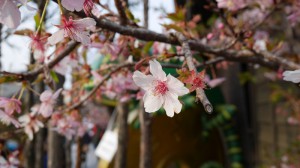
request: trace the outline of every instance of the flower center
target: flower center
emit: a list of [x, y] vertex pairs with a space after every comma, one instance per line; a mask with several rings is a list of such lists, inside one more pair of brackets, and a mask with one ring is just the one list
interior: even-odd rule
[[160, 81], [158, 81], [155, 87], [155, 93], [158, 94], [162, 94], [163, 95], [169, 90], [167, 86], [166, 82]]
[[202, 81], [204, 80], [198, 77], [197, 76], [194, 80], [193, 78], [193, 85], [198, 88], [205, 88], [205, 83]]

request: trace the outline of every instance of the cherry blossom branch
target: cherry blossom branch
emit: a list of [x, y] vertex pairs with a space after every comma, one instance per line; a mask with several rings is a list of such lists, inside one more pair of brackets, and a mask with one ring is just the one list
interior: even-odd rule
[[[187, 39], [181, 33], [177, 33], [175, 34], [182, 45], [182, 49], [185, 54], [185, 56], [189, 70], [192, 71], [193, 71], [196, 73], [198, 73], [196, 68], [193, 62], [193, 55], [192, 55], [190, 47]], [[203, 105], [206, 112], [211, 113], [213, 110], [213, 108], [204, 91], [202, 88], [197, 88], [196, 91], [196, 98], [201, 101], [201, 102]]]
[[112, 74], [118, 71], [123, 68], [131, 66], [133, 66], [136, 64], [132, 63], [126, 62], [124, 63], [119, 65], [112, 70], [104, 76], [100, 82], [85, 96], [78, 102], [74, 104], [68, 108], [63, 111], [70, 111], [79, 107], [86, 101], [92, 97], [100, 87], [101, 86], [105, 83], [104, 82], [110, 78]]
[[[278, 68], [280, 65], [284, 65], [284, 68], [289, 69], [300, 69], [300, 65], [287, 60], [283, 63], [281, 59], [269, 60], [271, 54], [273, 58], [278, 57], [278, 56], [274, 54], [269, 52], [261, 53], [262, 57], [258, 57], [253, 53], [249, 50], [239, 50], [227, 49], [228, 47], [235, 43], [235, 40], [227, 46], [221, 49], [212, 47], [208, 45], [203, 44], [196, 40], [188, 40], [187, 42], [192, 50], [197, 50], [195, 51], [203, 52], [216, 55], [218, 57], [222, 57], [227, 60], [231, 61], [240, 62], [260, 64], [260, 65], [274, 69]], [[93, 18], [97, 21], [97, 26], [104, 29], [124, 35], [131, 36], [141, 40], [148, 41], [154, 41], [166, 43], [176, 45], [180, 45], [179, 41], [175, 37], [159, 33], [149, 30], [143, 28], [139, 28], [127, 26], [123, 26], [115, 23], [106, 19], [99, 19], [95, 17]], [[77, 13], [78, 16], [84, 17], [83, 13]]]
[[[31, 82], [32, 81], [36, 79], [39, 74], [44, 72], [44, 66], [42, 66], [37, 69], [29, 72], [21, 73], [12, 73], [4, 71], [1, 71], [0, 74], [7, 75], [16, 76], [18, 80], [18, 81], [22, 81], [26, 80]], [[52, 68], [64, 58], [72, 52], [80, 43], [72, 41], [73, 42], [69, 43], [65, 50], [58, 54], [56, 58], [51, 61], [47, 64], [44, 65], [47, 66], [48, 69], [50, 69]]]

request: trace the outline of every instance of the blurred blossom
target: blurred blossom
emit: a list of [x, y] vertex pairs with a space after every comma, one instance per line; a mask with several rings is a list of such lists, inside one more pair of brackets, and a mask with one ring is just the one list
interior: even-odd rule
[[283, 74], [283, 80], [288, 81], [290, 81], [294, 83], [300, 83], [300, 70], [295, 70], [293, 71], [285, 71]]
[[223, 8], [227, 9], [231, 11], [235, 11], [245, 7], [247, 4], [246, 0], [216, 0], [218, 4], [218, 8]]
[[40, 114], [42, 114], [42, 116], [46, 118], [51, 116], [51, 113], [52, 115], [54, 109], [54, 105], [56, 104], [58, 97], [62, 90], [63, 89], [59, 89], [54, 93], [49, 90], [44, 91], [40, 96], [41, 105], [39, 111]]
[[33, 134], [38, 132], [40, 128], [43, 128], [44, 126], [44, 124], [40, 121], [38, 120], [36, 116], [36, 112], [34, 111], [30, 112], [32, 113], [25, 114], [20, 117], [19, 116], [19, 120], [20, 122], [22, 127], [24, 127], [24, 131], [28, 136], [31, 141], [33, 138]]
[[12, 115], [14, 112], [21, 113], [21, 103], [22, 105], [21, 101], [18, 100], [14, 98], [10, 98], [0, 97], [0, 108], [3, 108], [5, 113], [10, 114], [8, 115]]

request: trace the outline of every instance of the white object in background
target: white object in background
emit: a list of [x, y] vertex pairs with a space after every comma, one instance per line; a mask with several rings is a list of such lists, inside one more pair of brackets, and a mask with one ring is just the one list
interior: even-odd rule
[[100, 157], [100, 158], [109, 162], [111, 162], [117, 150], [117, 146], [118, 140], [117, 133], [113, 131], [109, 130], [107, 130], [104, 134], [102, 138], [95, 151], [96, 156]]

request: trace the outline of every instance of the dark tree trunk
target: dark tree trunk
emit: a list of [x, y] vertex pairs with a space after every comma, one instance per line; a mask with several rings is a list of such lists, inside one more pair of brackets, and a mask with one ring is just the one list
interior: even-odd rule
[[37, 168], [43, 168], [44, 154], [44, 148], [46, 137], [46, 130], [47, 129], [43, 128], [42, 129], [41, 128], [37, 134], [36, 133], [35, 146], [35, 158], [34, 167]]
[[[47, 147], [48, 153], [48, 168], [66, 168], [66, 152], [65, 154], [66, 148], [65, 143], [66, 141], [64, 136], [60, 135], [55, 131], [53, 129], [51, 125], [49, 123], [48, 126], [48, 149]], [[57, 87], [58, 88], [62, 88], [64, 83], [64, 77], [60, 75], [58, 75], [59, 79], [59, 83]], [[61, 95], [58, 102], [58, 105], [62, 105], [63, 104]]]
[[118, 145], [117, 152], [116, 154], [114, 167], [117, 168], [126, 168], [127, 156], [128, 137], [128, 126], [127, 122], [128, 116], [128, 108], [127, 104], [119, 102], [117, 106], [118, 115], [117, 119], [118, 129]]
[[77, 147], [76, 160], [76, 164], [75, 168], [81, 168], [81, 165], [82, 161], [81, 163], [82, 159], [82, 142], [81, 138], [78, 138], [77, 141]]
[[71, 140], [67, 140], [66, 138], [65, 149], [66, 163], [66, 168], [71, 168], [72, 166], [71, 151], [71, 147], [72, 141]]
[[151, 168], [152, 166], [152, 159], [151, 154], [152, 156], [151, 147], [151, 118], [150, 114], [145, 112], [143, 105], [143, 101], [141, 101], [140, 104], [139, 117], [141, 134], [140, 143], [140, 160], [139, 167], [142, 168]]
[[24, 150], [23, 155], [24, 153], [24, 168], [32, 168], [35, 162], [34, 151], [34, 140], [30, 141], [28, 138], [25, 143]]
[[2, 70], [2, 63], [1, 59], [2, 55], [2, 25], [0, 22], [0, 70]]

